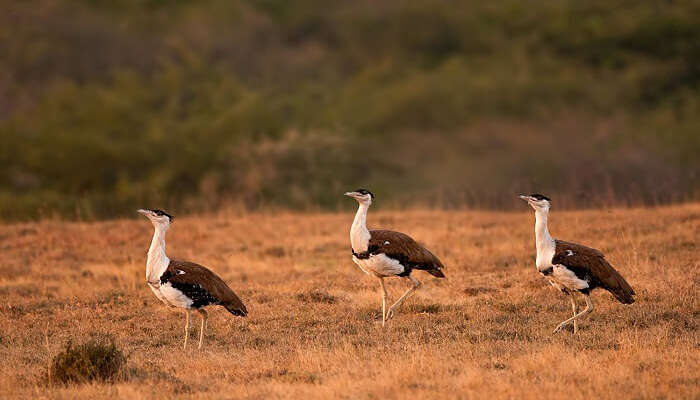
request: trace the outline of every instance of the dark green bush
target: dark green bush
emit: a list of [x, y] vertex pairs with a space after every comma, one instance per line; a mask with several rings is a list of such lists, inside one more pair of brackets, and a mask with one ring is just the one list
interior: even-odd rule
[[60, 216], [87, 219], [132, 215], [138, 207], [165, 208], [176, 214], [235, 206], [333, 209], [344, 203], [338, 195], [350, 187], [369, 186], [381, 196], [378, 205], [407, 202], [453, 206], [514, 207], [513, 193], [534, 190], [556, 195], [558, 205], [591, 206], [592, 202], [655, 203], [698, 199], [700, 191], [700, 134], [700, 2], [691, 0], [663, 1], [570, 0], [529, 2], [506, 0], [500, 2], [428, 0], [417, 2], [385, 0], [379, 8], [358, 2], [256, 0], [175, 1], [40, 0], [8, 3], [0, 21], [0, 85], [0, 221]]
[[53, 358], [50, 366], [49, 377], [51, 383], [69, 384], [74, 383], [84, 383], [94, 381], [113, 381], [119, 379], [122, 375], [126, 357], [113, 342], [91, 340], [83, 344], [75, 345], [69, 342], [64, 350]]

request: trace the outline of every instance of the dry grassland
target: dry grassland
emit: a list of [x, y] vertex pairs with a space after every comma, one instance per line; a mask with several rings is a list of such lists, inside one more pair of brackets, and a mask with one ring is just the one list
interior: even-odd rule
[[[700, 344], [698, 340], [700, 203], [653, 209], [623, 209], [564, 212], [553, 209], [549, 228], [555, 237], [581, 242], [601, 249], [638, 292], [637, 304], [623, 307], [605, 291], [594, 291], [595, 312], [582, 321], [578, 337], [568, 331], [552, 336], [552, 329], [571, 313], [568, 299], [551, 288], [534, 269], [533, 212], [523, 204], [523, 213], [415, 211], [369, 213], [368, 225], [408, 232], [440, 256], [447, 268], [448, 281], [415, 272], [424, 285], [404, 306], [386, 328], [381, 327], [379, 282], [359, 271], [351, 262], [348, 232], [354, 213], [331, 214], [227, 215], [177, 218], [168, 235], [169, 256], [199, 262], [220, 274], [244, 300], [250, 312], [249, 318], [235, 318], [221, 308], [212, 308], [204, 352], [193, 346], [182, 352], [184, 312], [161, 305], [144, 283], [145, 256], [153, 230], [144, 218], [93, 223], [46, 222], [0, 226], [0, 244], [3, 258], [0, 272], [0, 396], [52, 398], [379, 398], [700, 398]], [[110, 335], [128, 356], [126, 378], [114, 384], [46, 386], [47, 362], [69, 342]], [[395, 300], [408, 286], [404, 280], [389, 279], [390, 294]]]

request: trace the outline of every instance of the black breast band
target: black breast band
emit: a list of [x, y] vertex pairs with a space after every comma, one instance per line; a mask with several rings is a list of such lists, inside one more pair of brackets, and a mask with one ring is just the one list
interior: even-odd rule
[[359, 259], [367, 259], [369, 258], [371, 254], [369, 251], [369, 250], [363, 252], [357, 253], [351, 248], [352, 255]]

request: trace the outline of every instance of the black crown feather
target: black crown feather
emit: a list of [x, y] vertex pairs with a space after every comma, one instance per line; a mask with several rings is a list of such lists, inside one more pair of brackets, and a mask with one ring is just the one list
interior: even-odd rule
[[171, 215], [161, 210], [157, 209], [153, 209], [149, 211], [151, 211], [155, 213], [156, 215], [161, 216], [165, 216], [169, 217], [170, 221], [172, 222], [174, 219], [175, 218]]
[[538, 200], [544, 200], [551, 201], [550, 198], [547, 197], [543, 195], [539, 194], [531, 194], [530, 197], [532, 197]]
[[360, 189], [355, 190], [356, 193], [359, 193], [363, 195], [369, 194], [373, 200], [374, 198], [374, 197], [373, 193], [368, 190], [360, 188]]

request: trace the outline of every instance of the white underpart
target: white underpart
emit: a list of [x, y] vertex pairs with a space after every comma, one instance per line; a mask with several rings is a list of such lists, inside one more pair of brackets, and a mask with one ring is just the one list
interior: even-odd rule
[[[578, 290], [585, 289], [589, 287], [587, 282], [578, 278], [573, 271], [569, 270], [566, 266], [560, 265], [554, 265], [552, 274], [549, 276], [554, 280], [556, 284], [563, 286], [569, 289]], [[558, 286], [553, 283], [556, 288]]]
[[389, 257], [384, 254], [375, 254], [366, 259], [359, 259], [353, 255], [353, 260], [365, 273], [377, 276], [378, 277], [387, 277], [399, 275], [404, 272], [405, 268], [396, 260]]
[[[535, 211], [536, 220], [535, 227], [536, 248], [537, 248], [536, 266], [538, 271], [542, 273], [550, 268], [554, 268], [551, 275], [546, 276], [550, 283], [556, 288], [560, 290], [564, 288], [575, 290], [585, 289], [589, 287], [587, 282], [576, 277], [575, 273], [562, 265], [554, 265], [551, 263], [555, 253], [556, 245], [555, 240], [551, 237], [547, 226], [548, 208], [540, 208]], [[574, 255], [569, 249], [567, 256]]]
[[[366, 259], [359, 259], [353, 255], [353, 260], [365, 273], [381, 277], [395, 276], [404, 272], [404, 268], [398, 261], [383, 254], [375, 254]], [[351, 245], [355, 253], [361, 253], [367, 251], [371, 235], [366, 225], [366, 217], [369, 206], [370, 205], [361, 201], [350, 230], [350, 237]]]
[[[163, 291], [163, 285], [160, 284], [160, 278], [168, 267], [170, 261], [165, 252], [165, 236], [168, 228], [168, 224], [155, 222], [155, 230], [151, 245], [148, 252], [148, 256], [146, 266], [146, 279], [149, 286], [157, 298], [167, 304], [176, 305], [171, 303]], [[172, 291], [176, 289], [171, 287]]]
[[185, 308], [190, 308], [193, 303], [193, 301], [182, 293], [181, 291], [175, 288], [169, 283], [161, 284], [159, 290], [162, 296], [166, 299], [168, 304], [178, 307]]
[[153, 284], [149, 283], [149, 287], [153, 292], [156, 297], [161, 301], [167, 304], [169, 304], [167, 300], [161, 292], [160, 290], [161, 286], [160, 284], [156, 285], [151, 285]]

